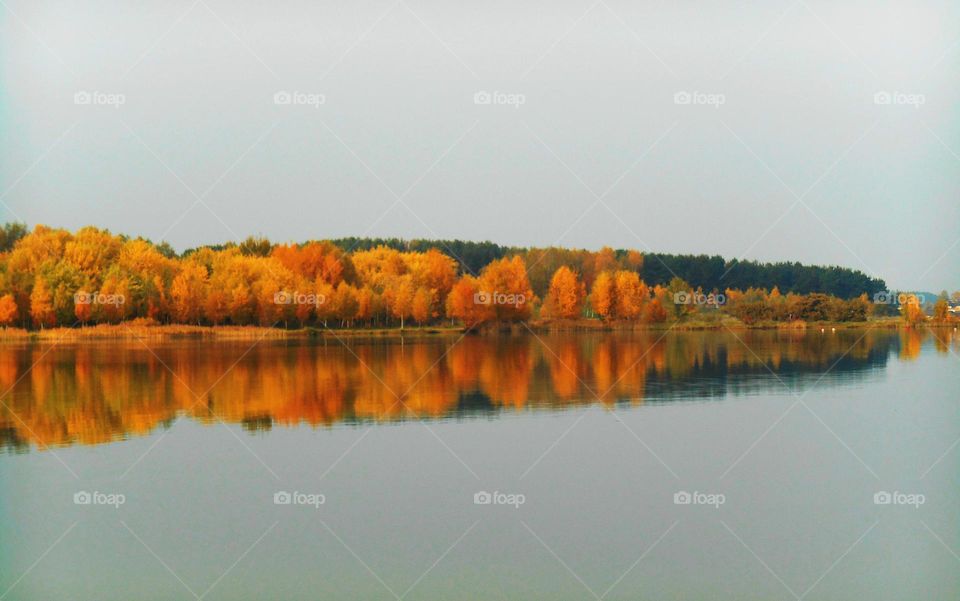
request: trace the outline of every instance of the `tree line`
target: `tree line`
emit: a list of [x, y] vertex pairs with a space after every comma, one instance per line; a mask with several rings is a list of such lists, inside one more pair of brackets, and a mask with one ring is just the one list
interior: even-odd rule
[[887, 289], [884, 280], [870, 277], [858, 270], [837, 266], [814, 266], [791, 262], [766, 263], [735, 259], [727, 260], [720, 256], [644, 253], [641, 260], [638, 251], [605, 249], [609, 256], [598, 258], [590, 251], [552, 247], [542, 248], [507, 247], [488, 242], [475, 242], [456, 240], [405, 240], [397, 238], [344, 238], [331, 241], [342, 249], [367, 249], [384, 246], [403, 251], [425, 251], [431, 248], [439, 248], [458, 259], [460, 272], [476, 274], [490, 262], [509, 256], [520, 255], [530, 264], [544, 266], [537, 273], [531, 268], [531, 278], [537, 295], [545, 294], [549, 278], [558, 266], [565, 263], [583, 274], [589, 272], [598, 260], [638, 271], [639, 276], [650, 285], [667, 285], [675, 276], [706, 289], [745, 289], [750, 287], [770, 289], [777, 288], [784, 293], [806, 294], [818, 292], [850, 300], [866, 292], [870, 297]]
[[[778, 271], [776, 265], [733, 262], [736, 267], [747, 264], [757, 278], [746, 287], [725, 286], [715, 258], [641, 254], [637, 251], [603, 248], [598, 251], [557, 248], [508, 248], [491, 243], [357, 238], [278, 245], [262, 237], [175, 252], [168, 244], [118, 235], [92, 226], [74, 232], [38, 225], [31, 232], [22, 224], [7, 224], [0, 229], [0, 325], [43, 328], [146, 318], [159, 323], [349, 327], [403, 327], [411, 322], [422, 325], [454, 321], [472, 327], [491, 321], [594, 318], [610, 321], [662, 322], [672, 319], [730, 314], [748, 323], [760, 321], [817, 320], [852, 321], [866, 319], [871, 309], [868, 295], [884, 283], [842, 268], [796, 266]], [[783, 277], [795, 287], [765, 286], [767, 277]], [[657, 275], [672, 260], [678, 271]]]

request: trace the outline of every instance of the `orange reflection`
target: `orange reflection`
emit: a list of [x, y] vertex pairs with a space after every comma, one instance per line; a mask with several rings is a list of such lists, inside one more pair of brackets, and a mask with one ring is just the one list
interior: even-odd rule
[[[701, 387], [709, 397], [731, 375], [758, 375], [773, 380], [768, 371], [820, 374], [828, 370], [854, 370], [882, 362], [898, 348], [901, 359], [916, 358], [927, 335], [919, 330], [830, 332], [752, 331], [738, 332], [672, 332], [574, 333], [537, 336], [474, 336], [397, 341], [264, 341], [251, 347], [247, 341], [153, 343], [149, 349], [139, 342], [47, 346], [27, 345], [0, 347], [0, 384], [6, 392], [0, 412], [0, 445], [11, 448], [100, 443], [150, 433], [181, 415], [206, 423], [228, 422], [254, 431], [281, 425], [329, 426], [341, 422], [436, 418], [476, 411], [519, 410], [593, 403], [642, 402], [653, 379], [659, 382]], [[938, 348], [957, 343], [952, 331], [939, 332]]]

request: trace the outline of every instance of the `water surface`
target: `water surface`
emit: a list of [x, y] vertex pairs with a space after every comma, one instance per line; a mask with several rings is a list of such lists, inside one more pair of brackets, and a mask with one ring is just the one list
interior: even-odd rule
[[[955, 332], [851, 331], [611, 333], [390, 340], [182, 341], [0, 346], [0, 445], [0, 594], [2, 599], [679, 599], [957, 599], [960, 595], [960, 472], [957, 340]], [[276, 504], [285, 491], [322, 504]], [[100, 493], [91, 504], [76, 504], [75, 493]], [[474, 504], [486, 492], [509, 504]], [[890, 492], [895, 504], [875, 504], [876, 493]]]

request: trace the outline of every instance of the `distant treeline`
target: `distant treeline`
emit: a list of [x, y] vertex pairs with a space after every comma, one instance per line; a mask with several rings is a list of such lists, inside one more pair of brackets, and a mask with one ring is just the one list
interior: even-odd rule
[[[870, 297], [887, 290], [884, 280], [870, 277], [858, 270], [836, 266], [804, 265], [798, 262], [763, 263], [755, 261], [733, 259], [727, 260], [717, 255], [680, 255], [660, 253], [643, 253], [641, 262], [631, 265], [627, 259], [631, 251], [622, 249], [613, 250], [614, 258], [621, 267], [634, 269], [648, 285], [668, 285], [671, 279], [678, 277], [696, 287], [709, 290], [760, 288], [771, 289], [775, 287], [784, 293], [808, 294], [818, 292], [849, 300], [865, 293]], [[543, 261], [555, 266], [557, 262], [576, 263], [581, 273], [591, 271], [584, 263], [592, 260], [596, 253], [559, 248], [531, 248], [503, 246], [490, 242], [387, 238], [361, 238], [352, 237], [331, 240], [344, 251], [369, 249], [384, 246], [400, 251], [424, 252], [435, 247], [458, 260], [461, 272], [477, 274], [489, 263], [513, 255], [522, 255], [530, 266], [529, 254], [556, 255], [559, 261]], [[531, 274], [531, 282], [536, 293], [543, 296], [549, 279]]]

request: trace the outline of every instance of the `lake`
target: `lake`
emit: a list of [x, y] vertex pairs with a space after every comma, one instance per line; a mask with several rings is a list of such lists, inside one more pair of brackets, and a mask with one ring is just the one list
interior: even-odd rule
[[960, 385], [957, 331], [811, 330], [788, 331], [572, 333], [391, 339], [336, 338], [278, 341], [140, 341], [0, 345], [0, 517], [0, 600], [337, 599], [659, 599], [748, 600], [959, 599], [960, 593]]

